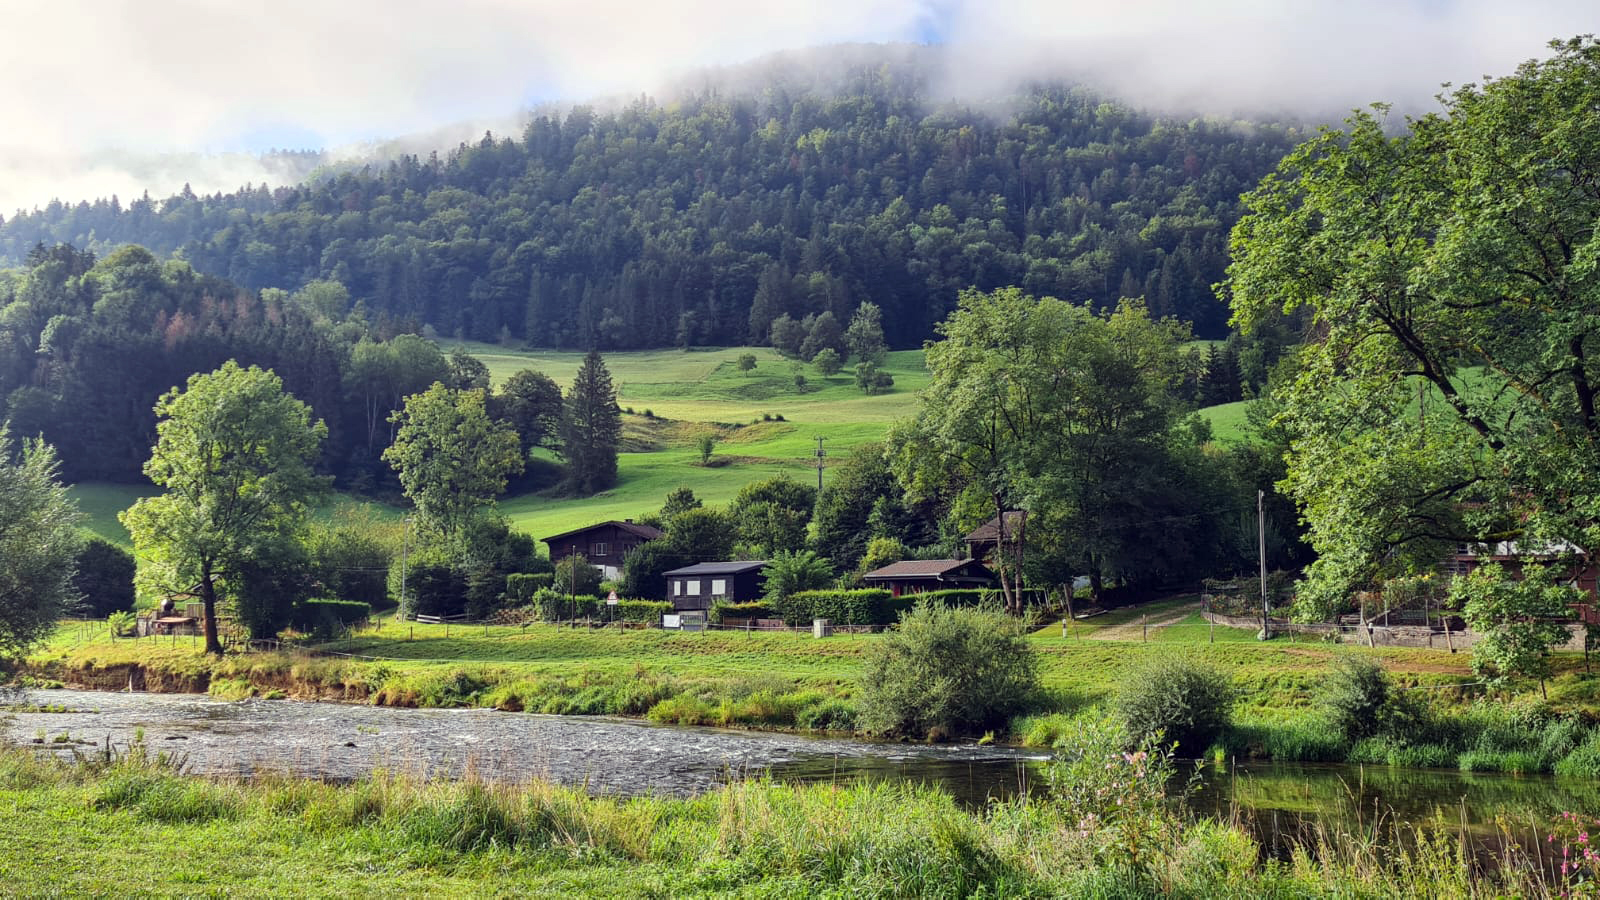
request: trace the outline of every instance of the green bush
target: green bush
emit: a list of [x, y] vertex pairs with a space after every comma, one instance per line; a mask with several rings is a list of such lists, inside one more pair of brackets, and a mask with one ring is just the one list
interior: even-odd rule
[[1004, 725], [1011, 716], [1026, 710], [1038, 690], [1036, 655], [1019, 621], [994, 608], [954, 608], [920, 602], [901, 618], [900, 627], [872, 646], [860, 687], [859, 721], [866, 731], [879, 734], [930, 737], [980, 734]]
[[918, 598], [912, 595], [894, 597], [889, 591], [881, 589], [862, 589], [858, 590], [828, 590], [802, 591], [780, 599], [772, 607], [785, 622], [793, 625], [806, 625], [816, 618], [829, 619], [833, 624], [883, 626], [893, 624], [900, 615], [911, 608]]
[[1378, 663], [1367, 657], [1345, 655], [1336, 660], [1331, 673], [1326, 676], [1316, 699], [1317, 706], [1330, 725], [1341, 735], [1352, 742], [1378, 733], [1391, 696], [1392, 686], [1390, 679]]
[[1592, 729], [1581, 743], [1555, 764], [1554, 772], [1557, 776], [1592, 779], [1600, 778], [1600, 729]]
[[1159, 733], [1163, 742], [1176, 743], [1180, 754], [1193, 756], [1201, 752], [1227, 730], [1230, 725], [1235, 692], [1227, 676], [1208, 666], [1180, 657], [1166, 655], [1128, 673], [1117, 696], [1117, 709], [1131, 739], [1136, 742]]
[[669, 602], [634, 600], [623, 600], [616, 604], [607, 606], [604, 614], [610, 621], [618, 621], [653, 624], [658, 623], [662, 615], [669, 614], [673, 611], [673, 604]]
[[803, 707], [796, 716], [796, 725], [801, 728], [812, 731], [841, 732], [853, 732], [856, 726], [857, 714], [855, 707], [847, 701], [834, 699]]
[[506, 595], [516, 605], [524, 605], [530, 603], [537, 591], [552, 587], [554, 572], [542, 572], [538, 573], [512, 573], [506, 577]]
[[119, 611], [132, 611], [135, 599], [134, 579], [137, 563], [128, 551], [99, 537], [90, 537], [84, 543], [78, 554], [73, 587], [83, 598], [79, 610], [87, 618], [101, 618]]
[[740, 603], [730, 603], [718, 601], [713, 604], [710, 613], [710, 617], [713, 622], [720, 623], [726, 618], [741, 619], [769, 619], [774, 617], [772, 608], [766, 603], [759, 601]]
[[336, 600], [312, 600], [302, 602], [295, 610], [293, 623], [297, 629], [308, 632], [335, 630], [370, 618], [371, 608], [367, 603]]
[[987, 589], [949, 589], [944, 590], [925, 592], [918, 596], [922, 599], [951, 606], [975, 606], [990, 602], [998, 603], [1001, 595], [999, 591]]
[[580, 594], [574, 597], [566, 593], [549, 588], [536, 590], [529, 602], [538, 610], [540, 619], [546, 622], [557, 622], [586, 619], [604, 619], [606, 614], [602, 610], [603, 605], [595, 596]]

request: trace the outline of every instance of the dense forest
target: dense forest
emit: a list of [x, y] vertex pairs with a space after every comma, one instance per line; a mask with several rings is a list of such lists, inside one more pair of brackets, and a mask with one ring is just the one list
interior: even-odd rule
[[444, 334], [556, 347], [614, 349], [769, 341], [772, 320], [831, 312], [842, 323], [863, 301], [878, 304], [891, 346], [917, 346], [954, 307], [959, 290], [1016, 285], [1031, 293], [1110, 307], [1119, 296], [1143, 296], [1154, 314], [1189, 320], [1202, 338], [1225, 334], [1227, 313], [1210, 288], [1224, 274], [1227, 232], [1239, 215], [1238, 199], [1301, 137], [1292, 128], [1155, 117], [1077, 87], [1042, 84], [1006, 101], [958, 104], [934, 100], [932, 48], [845, 48], [803, 67], [769, 62], [718, 82], [680, 89], [670, 100], [639, 99], [604, 113], [588, 106], [531, 118], [518, 138], [490, 135], [449, 152], [345, 167], [291, 188], [248, 187], [234, 193], [53, 204], [0, 223], [0, 261], [20, 265], [36, 246], [66, 243], [104, 255], [132, 242], [248, 289], [296, 290], [319, 280], [340, 282], [373, 323], [429, 324]]

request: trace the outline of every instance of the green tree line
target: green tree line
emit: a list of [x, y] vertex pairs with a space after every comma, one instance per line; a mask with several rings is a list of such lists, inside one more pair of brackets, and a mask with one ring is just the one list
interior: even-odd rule
[[645, 97], [609, 113], [580, 105], [564, 115], [538, 115], [516, 136], [486, 134], [447, 153], [335, 168], [304, 184], [272, 190], [260, 185], [225, 194], [53, 203], [0, 224], [0, 259], [20, 264], [36, 246], [69, 243], [105, 254], [133, 242], [249, 289], [299, 290], [326, 280], [348, 292], [323, 299], [360, 305], [380, 329], [394, 321], [433, 325], [441, 334], [586, 350], [767, 342], [774, 320], [828, 314], [844, 324], [863, 301], [879, 305], [890, 346], [916, 346], [954, 309], [960, 289], [1017, 286], [1031, 294], [1111, 306], [1118, 297], [1144, 297], [1154, 314], [1190, 321], [1200, 336], [1222, 337], [1227, 313], [1211, 289], [1227, 263], [1226, 235], [1238, 216], [1238, 196], [1273, 167], [1297, 140], [1293, 128], [1148, 115], [1076, 86], [1041, 86], [1003, 102], [943, 104], [930, 86], [934, 49], [842, 51], [829, 81], [777, 67], [754, 70], [748, 87], [691, 91], [668, 102]]

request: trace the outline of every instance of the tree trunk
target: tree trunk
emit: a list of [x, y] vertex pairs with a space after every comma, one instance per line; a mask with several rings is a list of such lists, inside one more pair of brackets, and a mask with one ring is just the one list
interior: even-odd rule
[[1018, 606], [1015, 600], [1013, 587], [1007, 571], [1010, 564], [1008, 557], [1005, 512], [1005, 503], [999, 494], [993, 494], [993, 498], [997, 511], [997, 544], [995, 554], [997, 562], [996, 568], [1001, 587], [1004, 606], [1008, 612], [1016, 613]]
[[203, 632], [205, 643], [205, 652], [220, 656], [224, 652], [218, 637], [216, 613], [216, 594], [209, 565], [203, 567], [200, 587], [203, 604]]

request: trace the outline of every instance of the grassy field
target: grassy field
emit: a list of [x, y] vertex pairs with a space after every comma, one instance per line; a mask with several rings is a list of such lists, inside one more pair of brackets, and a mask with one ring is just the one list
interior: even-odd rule
[[[658, 510], [668, 492], [686, 486], [706, 503], [725, 504], [746, 484], [783, 474], [812, 483], [817, 437], [823, 437], [829, 465], [839, 464], [860, 444], [882, 440], [893, 422], [916, 412], [917, 392], [928, 383], [922, 350], [890, 352], [884, 368], [896, 378], [892, 392], [870, 398], [857, 389], [850, 371], [825, 378], [810, 365], [801, 367], [809, 383], [804, 394], [794, 388], [792, 362], [763, 347], [731, 348], [613, 353], [606, 356], [624, 408], [624, 445], [618, 461], [619, 481], [615, 488], [590, 497], [572, 498], [545, 492], [504, 498], [500, 505], [515, 527], [538, 538], [609, 519], [636, 517]], [[86, 483], [72, 488], [90, 531], [126, 547], [129, 538], [115, 515], [154, 489], [139, 486]], [[566, 387], [581, 361], [582, 354], [507, 350], [492, 344], [461, 344], [488, 365], [496, 383], [523, 367], [540, 370]], [[1202, 411], [1212, 422], [1218, 441], [1243, 440], [1244, 404], [1229, 404]], [[709, 430], [720, 437], [710, 465], [701, 465], [697, 446], [700, 435]], [[738, 372], [736, 360], [747, 352], [759, 360], [753, 373]], [[376, 506], [383, 515], [399, 515], [393, 507]], [[785, 421], [762, 421], [781, 415]]]
[[[83, 515], [82, 529], [125, 548], [131, 549], [131, 537], [117, 518], [118, 513], [126, 509], [142, 497], [154, 495], [157, 491], [153, 486], [101, 483], [82, 483], [69, 486], [69, 493]], [[316, 519], [331, 519], [346, 510], [367, 510], [384, 519], [397, 519], [404, 514], [399, 508], [367, 500], [337, 494], [313, 512]]]

